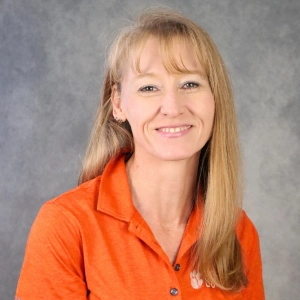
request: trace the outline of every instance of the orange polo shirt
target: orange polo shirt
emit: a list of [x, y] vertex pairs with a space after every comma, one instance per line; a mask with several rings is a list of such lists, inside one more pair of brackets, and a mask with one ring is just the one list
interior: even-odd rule
[[102, 175], [44, 204], [39, 213], [32, 227], [28, 240], [25, 257], [16, 293], [16, 299], [21, 300], [50, 299], [79, 300], [83, 299], [98, 300], [133, 300], [137, 299], [176, 300], [183, 299], [187, 300], [200, 299], [210, 300], [223, 299], [234, 299], [263, 300], [264, 296], [258, 234], [251, 222], [244, 212], [237, 228], [237, 234], [243, 250], [246, 272], [249, 282], [248, 287], [237, 293], [225, 293], [202, 280], [201, 275], [191, 269], [189, 261], [191, 248], [197, 239], [197, 230], [202, 213], [201, 207], [195, 207], [189, 219], [175, 264], [171, 264], [168, 258], [156, 240], [149, 227], [133, 205], [123, 156], [110, 161]]

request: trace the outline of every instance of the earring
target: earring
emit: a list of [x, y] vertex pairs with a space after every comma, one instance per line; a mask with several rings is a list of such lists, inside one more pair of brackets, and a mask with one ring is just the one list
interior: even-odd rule
[[118, 118], [114, 116], [115, 121], [120, 124], [123, 123], [123, 120]]

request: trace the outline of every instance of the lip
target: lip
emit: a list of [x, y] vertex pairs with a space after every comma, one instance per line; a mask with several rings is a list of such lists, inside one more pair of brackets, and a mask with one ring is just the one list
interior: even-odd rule
[[171, 137], [169, 138], [176, 137], [180, 137], [186, 134], [190, 131], [193, 126], [188, 124], [181, 124], [179, 125], [164, 126], [157, 128], [156, 129], [156, 130], [161, 136], [166, 137]]

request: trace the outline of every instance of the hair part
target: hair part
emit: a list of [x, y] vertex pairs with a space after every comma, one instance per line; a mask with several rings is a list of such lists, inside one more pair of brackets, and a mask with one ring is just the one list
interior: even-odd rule
[[193, 265], [207, 281], [224, 290], [231, 291], [236, 291], [247, 285], [247, 278], [244, 271], [241, 247], [236, 236], [235, 229], [241, 207], [243, 186], [242, 181], [241, 163], [237, 124], [231, 86], [223, 61], [214, 43], [208, 34], [199, 26], [185, 17], [175, 12], [164, 9], [151, 9], [143, 13], [135, 23], [122, 30], [111, 46], [108, 58], [101, 100], [80, 175], [79, 184], [102, 174], [107, 163], [123, 149], [130, 155], [134, 152], [134, 144], [130, 125], [127, 121], [121, 124], [114, 121], [112, 110], [111, 95], [115, 87], [120, 90], [124, 73], [129, 66], [140, 73], [139, 62], [144, 45], [151, 35], [159, 40], [161, 53], [165, 67], [170, 72], [187, 72], [183, 63], [179, 64], [175, 57], [174, 43], [179, 40], [189, 43], [201, 66], [201, 70], [208, 81], [215, 100], [215, 111], [214, 122], [211, 137], [201, 151], [198, 170], [198, 190], [204, 194], [204, 213], [202, 221], [199, 225], [201, 230], [201, 238], [196, 244], [192, 253]]

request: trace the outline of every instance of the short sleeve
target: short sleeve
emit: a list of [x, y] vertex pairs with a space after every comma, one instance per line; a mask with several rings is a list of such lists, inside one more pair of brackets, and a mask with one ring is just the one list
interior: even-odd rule
[[242, 298], [249, 300], [265, 300], [262, 272], [262, 262], [261, 258], [259, 237], [256, 229], [254, 225], [248, 217], [244, 211], [242, 214], [241, 220], [237, 228], [237, 232], [238, 238], [242, 248], [243, 253], [243, 257], [246, 275], [248, 279], [248, 286], [242, 290]]
[[36, 218], [31, 229], [27, 243], [24, 261], [19, 280], [16, 293], [16, 299], [28, 300], [31, 299], [74, 299], [78, 300], [83, 299], [87, 299], [87, 290], [85, 280], [80, 229], [73, 215], [68, 214], [59, 206], [52, 202], [49, 202], [43, 205]]

